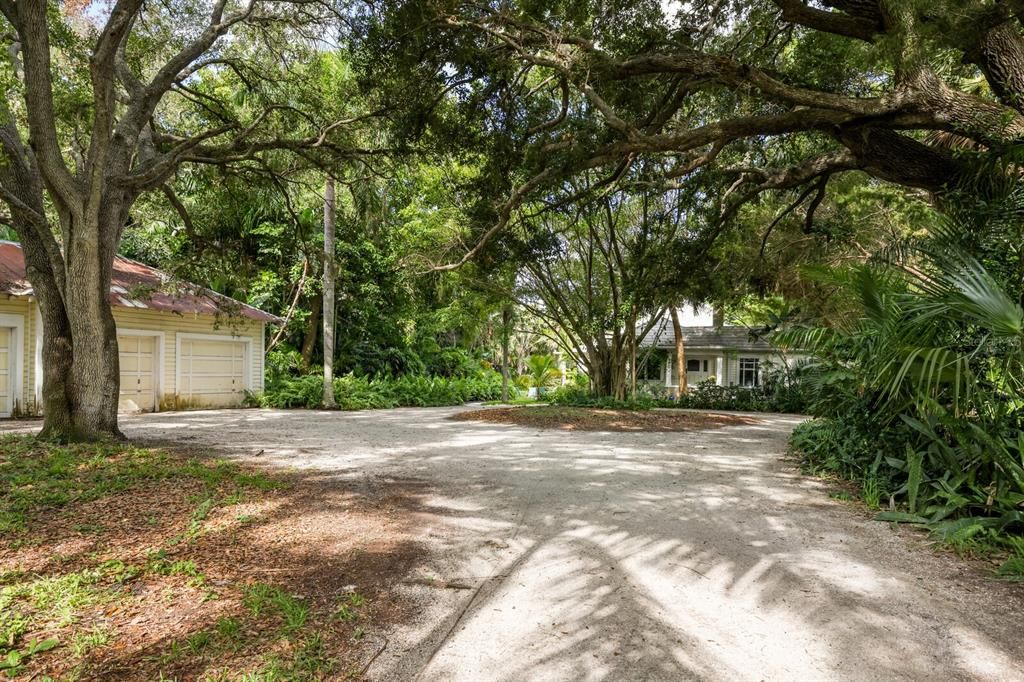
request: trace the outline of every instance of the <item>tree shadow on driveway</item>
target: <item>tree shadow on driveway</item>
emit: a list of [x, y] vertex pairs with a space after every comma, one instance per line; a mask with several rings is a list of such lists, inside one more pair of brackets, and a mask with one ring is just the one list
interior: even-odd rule
[[1024, 606], [1019, 586], [989, 581], [969, 564], [930, 553], [917, 535], [896, 532], [829, 498], [821, 485], [803, 478], [783, 456], [788, 433], [800, 419], [777, 415], [764, 417], [764, 423], [688, 433], [577, 433], [448, 421], [455, 410], [402, 410], [356, 413], [260, 411], [148, 415], [125, 425], [132, 437], [165, 438], [186, 434], [202, 444], [215, 443], [229, 455], [298, 468], [350, 480], [379, 481], [408, 477], [427, 482], [431, 491], [422, 498], [423, 541], [433, 554], [426, 578], [438, 578], [438, 585], [465, 583], [469, 591], [410, 584], [407, 595], [422, 604], [422, 616], [395, 631], [396, 644], [370, 671], [380, 679], [465, 680], [782, 679], [1019, 679], [1024, 657], [1018, 622]]

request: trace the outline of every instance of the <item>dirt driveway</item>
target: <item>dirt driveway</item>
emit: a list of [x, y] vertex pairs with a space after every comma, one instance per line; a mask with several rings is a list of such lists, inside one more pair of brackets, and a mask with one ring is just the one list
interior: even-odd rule
[[418, 606], [418, 618], [394, 632], [369, 674], [380, 680], [613, 680], [1024, 679], [1023, 587], [987, 580], [970, 564], [932, 553], [918, 534], [896, 531], [829, 497], [822, 485], [801, 477], [783, 457], [787, 436], [797, 419], [771, 415], [759, 423], [687, 433], [563, 432], [447, 419], [459, 409], [402, 409], [355, 413], [249, 410], [145, 415], [126, 419], [123, 430], [132, 438], [220, 446], [227, 454], [268, 464], [319, 470], [361, 486], [408, 480], [425, 490], [419, 512], [430, 559], [416, 568], [405, 589]]

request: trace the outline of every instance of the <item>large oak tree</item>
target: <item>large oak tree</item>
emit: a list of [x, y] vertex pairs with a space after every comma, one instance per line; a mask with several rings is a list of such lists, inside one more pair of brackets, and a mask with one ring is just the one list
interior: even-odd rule
[[367, 115], [331, 91], [330, 41], [347, 18], [337, 6], [315, 1], [205, 0], [165, 3], [119, 0], [111, 4], [0, 0], [10, 59], [1, 71], [6, 96], [0, 110], [0, 197], [11, 212], [6, 217], [21, 239], [29, 278], [40, 306], [44, 340], [43, 436], [62, 439], [116, 438], [119, 375], [116, 333], [109, 298], [112, 263], [134, 203], [144, 192], [161, 191], [180, 209], [172, 188], [176, 172], [185, 164], [249, 165], [270, 171], [265, 154], [294, 153], [313, 163], [363, 155], [348, 132]]
[[[795, 207], [813, 216], [834, 177], [855, 171], [939, 198], [947, 191], [978, 187], [978, 169], [988, 158], [1000, 159], [1024, 137], [1024, 0], [695, 0], [687, 3], [523, 0], [519, 2], [398, 2], [380, 35], [419, 36], [416, 48], [408, 51], [420, 82], [428, 72], [453, 89], [468, 120], [475, 116], [481, 129], [504, 134], [501, 158], [494, 159], [495, 177], [508, 181], [501, 200], [489, 199], [490, 214], [481, 213], [476, 245], [451, 268], [483, 252], [483, 244], [523, 216], [523, 209], [572, 177], [598, 168], [611, 186], [631, 180], [630, 167], [646, 157], [659, 158], [665, 185], [702, 181], [721, 203], [712, 223], [726, 224], [749, 202], [770, 191], [794, 191], [801, 200]], [[994, 177], [1003, 172], [992, 162]]]

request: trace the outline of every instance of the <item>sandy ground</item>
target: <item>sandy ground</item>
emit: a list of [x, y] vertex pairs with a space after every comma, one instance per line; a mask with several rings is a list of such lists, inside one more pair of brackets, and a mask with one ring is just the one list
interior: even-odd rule
[[448, 420], [456, 408], [339, 413], [251, 410], [156, 414], [127, 418], [122, 427], [130, 438], [218, 446], [228, 455], [272, 465], [315, 470], [370, 485], [414, 480], [426, 492], [417, 510], [429, 556], [403, 588], [418, 607], [418, 617], [394, 631], [369, 674], [379, 680], [733, 680], [1024, 679], [1024, 586], [987, 580], [976, 565], [932, 552], [921, 535], [875, 522], [852, 506], [830, 499], [823, 485], [800, 476], [784, 455], [787, 436], [797, 418], [767, 415], [762, 423], [687, 433], [625, 433], [571, 432]]

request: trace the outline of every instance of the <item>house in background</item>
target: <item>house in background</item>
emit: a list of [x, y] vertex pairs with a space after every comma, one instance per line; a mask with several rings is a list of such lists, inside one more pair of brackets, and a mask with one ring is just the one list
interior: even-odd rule
[[[173, 281], [169, 274], [119, 255], [114, 261], [110, 299], [117, 328], [120, 371], [120, 408], [125, 411], [152, 411], [164, 408], [240, 406], [247, 391], [256, 392], [263, 389], [265, 324], [281, 320], [273, 315], [198, 286]], [[0, 241], [0, 417], [37, 412], [41, 405], [43, 336], [38, 306], [27, 278], [21, 247], [18, 243]]]
[[[724, 324], [723, 316], [708, 306], [688, 307], [679, 310], [686, 360], [686, 377], [688, 386], [694, 386], [710, 379], [719, 385], [759, 386], [764, 382], [766, 367], [794, 366], [804, 355], [783, 353], [764, 340], [752, 338], [748, 327]], [[638, 380], [652, 387], [662, 387], [672, 392], [678, 392], [680, 371], [675, 362], [675, 336], [670, 316], [667, 312], [647, 336], [640, 340], [638, 354], [640, 358]]]

